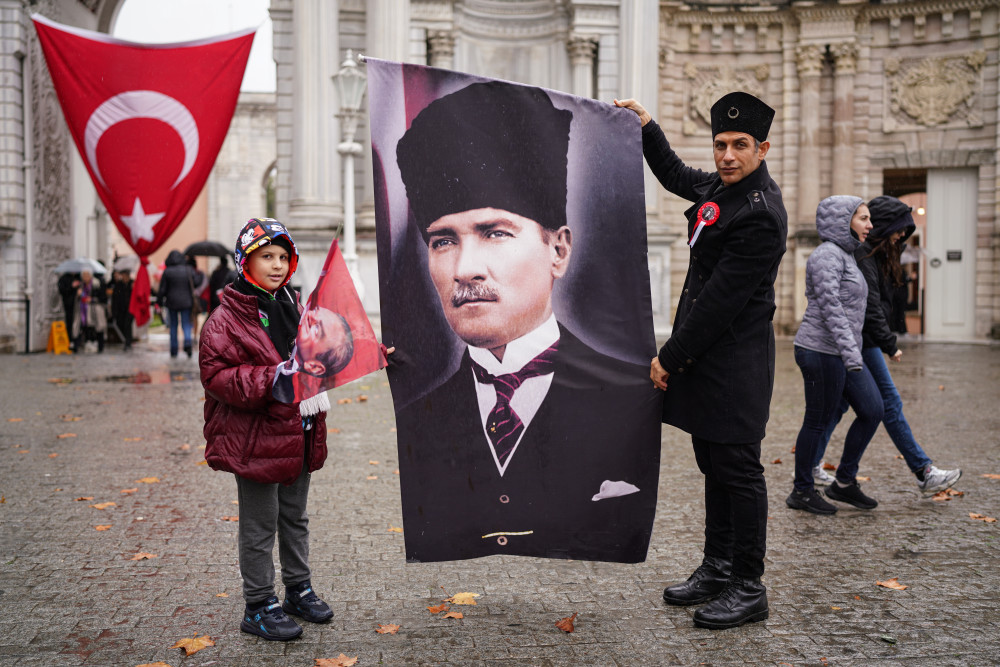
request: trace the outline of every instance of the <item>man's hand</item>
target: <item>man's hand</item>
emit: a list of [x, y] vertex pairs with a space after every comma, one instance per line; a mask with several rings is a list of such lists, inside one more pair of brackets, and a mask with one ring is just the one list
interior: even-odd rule
[[650, 377], [652, 381], [657, 388], [665, 391], [667, 388], [667, 382], [670, 374], [662, 368], [657, 356], [651, 360], [651, 366]]
[[891, 360], [895, 362], [900, 362], [902, 357], [902, 351], [897, 349], [897, 351], [891, 356]]
[[630, 99], [620, 100], [615, 99], [614, 103], [617, 107], [630, 109], [638, 115], [642, 126], [646, 125], [653, 118], [639, 102], [634, 99], [628, 98]]

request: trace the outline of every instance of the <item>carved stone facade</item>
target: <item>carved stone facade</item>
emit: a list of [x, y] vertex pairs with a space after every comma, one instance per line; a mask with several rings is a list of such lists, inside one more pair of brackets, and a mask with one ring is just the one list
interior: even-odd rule
[[[343, 215], [339, 109], [331, 80], [347, 49], [385, 59], [426, 64], [528, 83], [607, 100], [634, 96], [651, 109], [684, 161], [711, 171], [709, 107], [719, 95], [737, 88], [760, 96], [778, 110], [770, 135], [769, 170], [782, 187], [789, 218], [788, 250], [777, 284], [779, 330], [794, 332], [804, 307], [804, 265], [817, 241], [813, 217], [817, 201], [830, 194], [851, 193], [868, 199], [884, 192], [919, 195], [956, 174], [972, 181], [973, 202], [949, 202], [947, 185], [928, 194], [926, 225], [919, 234], [928, 275], [942, 221], [970, 229], [971, 247], [942, 249], [941, 267], [955, 266], [949, 256], [975, 263], [972, 278], [924, 296], [936, 302], [967, 294], [972, 301], [972, 326], [953, 337], [980, 339], [1000, 334], [1000, 138], [1000, 8], [994, 0], [898, 0], [891, 2], [769, 0], [755, 3], [715, 0], [696, 3], [668, 0], [271, 0], [278, 88], [272, 106], [256, 103], [234, 127], [209, 188], [208, 227], [220, 236], [262, 196], [265, 178], [273, 178], [277, 214], [297, 230], [305, 252], [304, 277], [317, 268]], [[5, 335], [24, 348], [25, 307], [10, 300], [32, 294], [32, 348], [44, 347], [48, 325], [60, 312], [49, 267], [68, 256], [93, 253], [108, 242], [108, 225], [66, 132], [22, 0], [0, 0], [0, 105], [4, 119], [0, 134], [0, 349]], [[687, 264], [683, 212], [688, 203], [668, 194], [647, 174], [646, 188], [650, 270], [655, 324], [659, 334], [667, 334]], [[355, 163], [361, 269], [367, 310], [377, 315], [378, 302], [370, 151]], [[107, 32], [122, 0], [37, 0], [29, 8], [68, 24]], [[24, 114], [22, 81], [28, 86], [29, 114]], [[972, 213], [957, 221], [952, 213], [968, 208]], [[358, 138], [368, 146], [364, 120]]]

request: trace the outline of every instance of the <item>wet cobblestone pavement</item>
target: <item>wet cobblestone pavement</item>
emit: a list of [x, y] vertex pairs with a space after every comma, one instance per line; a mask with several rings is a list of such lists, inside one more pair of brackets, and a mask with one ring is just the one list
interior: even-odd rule
[[[313, 479], [310, 503], [314, 587], [335, 609], [332, 623], [307, 626], [300, 640], [270, 643], [238, 631], [242, 603], [236, 557], [235, 482], [202, 464], [202, 394], [195, 360], [170, 360], [160, 339], [128, 353], [6, 356], [0, 393], [0, 665], [136, 665], [161, 661], [169, 665], [314, 665], [314, 658], [358, 657], [357, 665], [630, 665], [765, 664], [778, 665], [986, 665], [1000, 662], [1000, 525], [970, 518], [970, 513], [1000, 518], [1000, 480], [982, 476], [1000, 472], [1000, 346], [907, 343], [902, 364], [891, 364], [914, 433], [938, 466], [965, 471], [950, 501], [925, 498], [882, 428], [860, 464], [866, 491], [881, 503], [873, 512], [842, 507], [832, 518], [787, 510], [793, 464], [792, 446], [802, 419], [802, 386], [788, 340], [780, 341], [775, 396], [763, 451], [770, 503], [766, 582], [771, 611], [768, 621], [721, 632], [693, 628], [693, 608], [667, 608], [660, 599], [663, 586], [684, 579], [699, 562], [702, 537], [702, 488], [688, 437], [664, 427], [659, 505], [648, 561], [632, 565], [493, 557], [463, 562], [406, 565], [402, 535], [389, 529], [401, 525], [392, 402], [384, 373], [332, 391], [330, 458]], [[457, 607], [464, 619], [445, 619], [426, 610], [452, 593], [479, 593], [478, 605]], [[195, 634], [211, 636], [215, 645], [187, 657], [174, 643]], [[565, 634], [553, 623], [578, 612], [575, 633]], [[846, 425], [840, 426], [826, 460], [838, 456]], [[395, 636], [375, 633], [379, 623], [402, 626]], [[905, 591], [875, 586], [896, 577]], [[156, 554], [155, 559], [131, 560], [138, 553]]]

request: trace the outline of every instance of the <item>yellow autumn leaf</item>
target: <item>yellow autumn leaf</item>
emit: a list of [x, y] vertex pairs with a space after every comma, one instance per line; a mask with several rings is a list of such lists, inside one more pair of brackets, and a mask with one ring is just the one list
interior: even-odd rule
[[203, 636], [199, 637], [196, 635], [191, 638], [186, 638], [179, 640], [170, 648], [184, 648], [187, 657], [205, 648], [216, 645], [209, 636]]
[[101, 510], [116, 506], [116, 503], [108, 501], [110, 502], [99, 503], [90, 505], [88, 506]]
[[460, 612], [449, 611], [449, 612], [443, 615], [442, 618], [446, 618], [463, 619], [464, 615]]
[[878, 586], [887, 588], [895, 590], [905, 590], [909, 586], [898, 583], [898, 578], [894, 578], [884, 581], [875, 581]]
[[475, 598], [480, 597], [480, 594], [468, 592], [461, 592], [443, 600], [446, 602], [451, 602], [452, 604], [463, 605], [477, 605]]
[[134, 480], [138, 483], [142, 483], [149, 484], [158, 483], [160, 480], [156, 477], [145, 477], [138, 480]]
[[127, 559], [133, 561], [138, 561], [157, 558], [158, 556], [155, 554], [144, 552], [140, 552]]
[[113, 526], [111, 525], [97, 525], [96, 527], [95, 525], [95, 530], [100, 531], [104, 531], [108, 530]]

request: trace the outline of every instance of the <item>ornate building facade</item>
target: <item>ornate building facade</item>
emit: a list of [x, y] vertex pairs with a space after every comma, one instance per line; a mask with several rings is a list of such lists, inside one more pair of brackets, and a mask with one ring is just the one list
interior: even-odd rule
[[[347, 49], [385, 59], [426, 64], [557, 89], [610, 102], [615, 97], [636, 97], [652, 111], [681, 157], [691, 165], [711, 170], [709, 107], [724, 92], [739, 88], [760, 96], [778, 111], [770, 135], [769, 169], [782, 189], [789, 215], [788, 251], [779, 276], [776, 327], [792, 333], [804, 309], [804, 267], [817, 242], [813, 216], [819, 199], [832, 194], [898, 195], [916, 206], [919, 252], [911, 253], [913, 322], [928, 339], [977, 340], [1000, 337], [1000, 85], [1000, 8], [994, 0], [805, 1], [541, 0], [270, 0], [278, 87], [272, 108], [235, 124], [208, 188], [208, 229], [224, 238], [231, 220], [270, 188], [273, 211], [291, 227], [304, 254], [303, 284], [314, 281], [329, 242], [344, 217], [339, 106], [332, 80]], [[109, 32], [122, 0], [0, 0], [0, 107], [4, 123], [0, 128], [0, 334], [23, 350], [26, 327], [32, 329], [30, 348], [43, 348], [48, 325], [60, 312], [50, 267], [73, 254], [99, 253], [113, 234], [68, 136], [27, 16], [35, 10], [63, 23]], [[656, 328], [665, 335], [687, 263], [683, 211], [688, 204], [664, 192], [648, 173], [646, 185], [650, 274]], [[378, 313], [371, 160], [362, 126], [365, 159], [355, 161], [360, 266], [366, 308]], [[261, 123], [273, 122], [273, 164], [263, 156]], [[32, 300], [28, 327], [25, 294]]]

